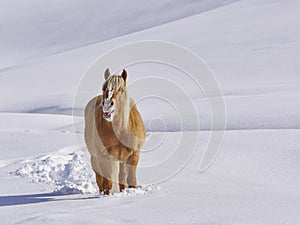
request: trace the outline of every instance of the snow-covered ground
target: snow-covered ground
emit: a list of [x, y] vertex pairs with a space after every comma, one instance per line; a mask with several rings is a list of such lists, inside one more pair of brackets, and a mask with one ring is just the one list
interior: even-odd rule
[[[114, 2], [86, 1], [10, 1], [0, 2], [1, 23], [0, 28], [0, 180], [0, 224], [144, 224], [263, 225], [298, 225], [300, 221], [300, 141], [300, 76], [300, 65], [297, 60], [300, 52], [299, 0], [258, 0], [178, 1], [144, 2], [134, 0], [126, 1], [119, 5]], [[138, 189], [107, 197], [98, 195], [89, 163], [89, 157], [83, 142], [82, 105], [76, 105], [74, 111], [77, 116], [72, 117], [73, 101], [79, 82], [88, 67], [97, 58], [113, 48], [132, 41], [157, 40], [170, 41], [187, 47], [204, 59], [213, 71], [223, 93], [226, 107], [226, 132], [220, 152], [212, 166], [203, 173], [199, 173], [199, 163], [205, 151], [211, 134], [209, 130], [211, 122], [210, 109], [202, 93], [179, 71], [161, 64], [149, 63], [128, 66], [129, 85], [140, 78], [154, 76], [164, 77], [179, 85], [187, 91], [199, 113], [200, 131], [191, 125], [180, 130], [177, 125], [178, 118], [170, 105], [158, 99], [147, 99], [138, 103], [148, 131], [147, 140], [141, 156], [140, 167], [149, 166], [162, 161], [172, 155], [175, 145], [181, 134], [199, 135], [199, 143], [189, 162], [174, 176], [158, 184], [142, 184]], [[99, 71], [99, 90], [103, 79], [103, 71]]]

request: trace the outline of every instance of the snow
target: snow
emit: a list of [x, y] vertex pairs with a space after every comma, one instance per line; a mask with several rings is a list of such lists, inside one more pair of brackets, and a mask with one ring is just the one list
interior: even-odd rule
[[[172, 1], [149, 2], [132, 0], [119, 2], [84, 1], [6, 1], [0, 3], [1, 22], [0, 27], [0, 154], [0, 224], [145, 224], [266, 225], [296, 225], [300, 223], [299, 185], [300, 113], [299, 97], [300, 67], [298, 60], [300, 50], [299, 1], [264, 0]], [[226, 131], [219, 155], [209, 169], [199, 173], [199, 164], [205, 152], [211, 136], [211, 111], [204, 94], [182, 71], [168, 65], [150, 62], [129, 65], [127, 69], [129, 90], [135, 100], [139, 95], [139, 88], [133, 85], [141, 79], [152, 77], [169, 80], [185, 90], [199, 114], [200, 129], [185, 111], [183, 116], [188, 122], [186, 127], [180, 127], [180, 117], [173, 105], [185, 106], [186, 102], [175, 101], [170, 104], [161, 98], [149, 98], [138, 101], [138, 106], [147, 127], [147, 140], [142, 151], [138, 171], [139, 187], [109, 196], [98, 195], [83, 137], [83, 103], [73, 106], [73, 100], [82, 77], [95, 60], [112, 49], [124, 44], [144, 40], [161, 40], [185, 46], [200, 56], [212, 70], [224, 95], [226, 110]], [[161, 176], [158, 183], [148, 183], [145, 175], [146, 168], [154, 168], [174, 155], [182, 137], [188, 137], [183, 144], [186, 154], [176, 162], [179, 169], [165, 168], [148, 172], [151, 178]], [[98, 94], [103, 80], [103, 71], [99, 71], [99, 76], [91, 93]], [[169, 88], [160, 93], [167, 95], [174, 94]], [[193, 144], [197, 143], [195, 151], [188, 149]], [[200, 137], [196, 142], [193, 137]]]
[[54, 191], [66, 194], [77, 193], [96, 193], [96, 189], [94, 186], [93, 182], [96, 178], [92, 174], [87, 159], [85, 161], [84, 152], [81, 148], [76, 151], [72, 151], [73, 149], [74, 148], [70, 147], [60, 150], [60, 151], [54, 155], [43, 155], [36, 158], [32, 160], [28, 161], [28, 159], [23, 163], [22, 161], [18, 163], [22, 166], [12, 173], [22, 177], [28, 177], [32, 178], [32, 182], [37, 183], [41, 183], [52, 184], [56, 185]]
[[148, 1], [128, 0], [124, 2], [85, 0], [72, 1], [68, 0], [58, 1], [46, 1], [30, 0], [25, 2], [20, 0], [14, 1], [5, 0], [0, 2], [0, 11], [2, 22], [0, 27], [1, 37], [0, 47], [2, 51], [0, 67], [13, 66], [17, 64], [28, 60], [28, 58], [37, 58], [48, 55], [53, 54], [107, 40], [120, 36], [189, 16], [235, 2], [237, 0], [215, 0], [213, 3], [207, 0], [197, 1], [190, 0], [183, 2], [178, 0], [174, 1]]

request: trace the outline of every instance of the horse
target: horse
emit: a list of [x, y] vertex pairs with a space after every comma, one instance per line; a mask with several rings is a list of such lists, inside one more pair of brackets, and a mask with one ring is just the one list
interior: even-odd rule
[[146, 133], [144, 123], [134, 101], [129, 96], [126, 84], [127, 76], [127, 71], [124, 69], [120, 75], [112, 75], [107, 67], [104, 73], [105, 81], [102, 88], [102, 95], [97, 96], [90, 100], [86, 106], [84, 111], [85, 121], [85, 140], [87, 148], [91, 156], [91, 164], [96, 177], [96, 182], [100, 193], [107, 195], [122, 191], [126, 188], [136, 188], [137, 184], [136, 177], [136, 170], [140, 155], [140, 151], [145, 141]]

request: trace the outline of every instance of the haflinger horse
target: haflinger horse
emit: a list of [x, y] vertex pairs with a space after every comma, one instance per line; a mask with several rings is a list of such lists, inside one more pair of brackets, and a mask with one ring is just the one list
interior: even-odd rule
[[133, 100], [129, 97], [126, 84], [127, 76], [126, 70], [123, 70], [121, 76], [117, 75], [112, 75], [107, 68], [104, 73], [105, 81], [102, 88], [103, 94], [93, 98], [87, 105], [85, 109], [85, 141], [89, 152], [91, 156], [91, 164], [96, 176], [96, 182], [99, 188], [99, 192], [107, 195], [121, 191], [127, 187], [132, 188], [136, 188], [137, 183], [136, 178], [136, 170], [140, 155], [140, 151], [144, 143], [146, 135], [145, 127], [142, 119]]

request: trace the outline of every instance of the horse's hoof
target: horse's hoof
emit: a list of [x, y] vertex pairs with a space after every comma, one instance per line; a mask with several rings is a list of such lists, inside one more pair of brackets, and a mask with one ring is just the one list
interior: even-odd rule
[[104, 195], [110, 195], [110, 191], [109, 190], [105, 190], [103, 191]]
[[119, 184], [120, 193], [121, 192], [127, 187], [123, 184]]
[[136, 185], [129, 185], [129, 188], [136, 188]]

